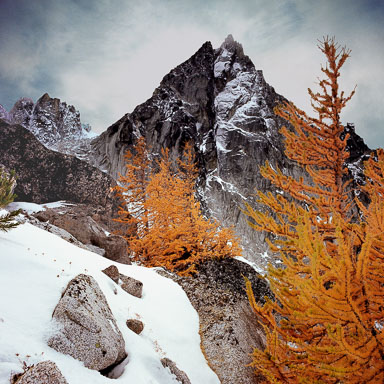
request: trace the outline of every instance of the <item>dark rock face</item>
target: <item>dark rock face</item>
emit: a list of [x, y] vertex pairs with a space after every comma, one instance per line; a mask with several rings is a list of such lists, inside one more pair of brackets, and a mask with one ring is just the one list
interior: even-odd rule
[[8, 169], [16, 170], [17, 184], [15, 191], [19, 201], [25, 201], [39, 203], [43, 203], [62, 200], [99, 206], [103, 207], [106, 212], [111, 211], [115, 203], [111, 189], [115, 184], [112, 178], [99, 170], [74, 157], [49, 150], [38, 141], [31, 132], [19, 125], [11, 125], [0, 119], [0, 162]]
[[265, 296], [272, 296], [265, 280], [260, 277], [252, 267], [236, 259], [227, 259], [225, 260], [213, 260], [199, 266], [199, 273], [193, 277], [181, 277], [163, 272], [158, 272], [176, 281], [184, 290], [199, 316], [200, 324], [201, 348], [210, 366], [218, 376], [222, 384], [230, 384], [257, 383], [262, 382], [255, 375], [252, 368], [245, 366], [251, 362], [250, 355], [255, 347], [261, 348], [265, 347], [265, 337], [263, 331], [251, 309], [245, 290], [244, 276], [251, 281], [255, 297], [258, 302], [263, 302]]
[[82, 274], [77, 276], [69, 282], [67, 287], [54, 311], [52, 316], [58, 325], [58, 328], [48, 341], [48, 345], [58, 351], [64, 354], [68, 354], [84, 363], [85, 367], [96, 370], [104, 370], [121, 362], [126, 358], [125, 346], [125, 342], [121, 333], [118, 327], [104, 295], [93, 277]]
[[167, 147], [172, 151], [173, 156], [177, 156], [181, 152], [186, 141], [200, 139], [211, 130], [214, 120], [213, 104], [214, 82], [211, 75], [214, 58], [214, 53], [210, 43], [205, 43], [195, 55], [188, 61], [179, 66], [165, 76], [160, 86], [155, 91], [151, 99], [136, 108], [132, 114], [128, 114], [113, 125], [97, 139], [92, 144], [99, 167], [107, 171], [115, 177], [124, 170], [124, 153], [136, 140], [139, 135], [145, 135], [154, 153], [158, 153], [160, 148]]
[[[168, 147], [174, 160], [181, 154], [185, 141], [193, 141], [200, 172], [198, 195], [206, 212], [225, 225], [234, 225], [236, 232], [239, 236], [247, 258], [255, 262], [263, 269], [272, 259], [266, 253], [265, 235], [250, 228], [244, 215], [240, 210], [245, 201], [259, 210], [254, 195], [257, 190], [276, 193], [276, 188], [271, 188], [270, 183], [260, 175], [259, 168], [268, 159], [273, 166], [278, 166], [288, 175], [300, 176], [304, 173], [285, 157], [283, 141], [279, 131], [286, 122], [274, 114], [274, 107], [285, 101], [265, 80], [261, 71], [257, 70], [249, 58], [244, 54], [242, 46], [229, 35], [219, 49], [214, 49], [208, 41], [188, 60], [171, 71], [162, 81], [149, 100], [135, 108], [133, 112], [123, 117], [92, 142], [95, 164], [115, 177], [124, 170], [124, 154], [135, 142], [138, 136], [144, 136], [155, 157], [161, 147]], [[351, 154], [365, 151], [364, 144], [357, 140], [351, 138]]]
[[69, 106], [65, 103], [56, 98], [52, 98], [46, 93], [37, 101], [32, 114], [29, 129], [43, 142], [49, 146], [63, 139], [63, 137], [77, 135], [81, 130], [80, 114], [73, 106]]
[[9, 113], [9, 122], [12, 122], [14, 124], [19, 124], [25, 126], [23, 127], [27, 127], [29, 126], [31, 121], [31, 117], [33, 110], [34, 104], [32, 100], [24, 97], [24, 98], [19, 99], [15, 104]]

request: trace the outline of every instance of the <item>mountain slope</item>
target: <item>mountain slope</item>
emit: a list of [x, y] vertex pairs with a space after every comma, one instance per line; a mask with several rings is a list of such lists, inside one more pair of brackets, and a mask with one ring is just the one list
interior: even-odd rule
[[[0, 296], [0, 306], [2, 310], [0, 321], [0, 338], [2, 342], [0, 356], [0, 381], [4, 383], [8, 382], [12, 373], [22, 372], [24, 360], [28, 366], [46, 360], [54, 361], [70, 384], [82, 383], [110, 383], [110, 379], [101, 375], [98, 371], [85, 368], [83, 364], [69, 356], [58, 353], [47, 346], [48, 337], [55, 329], [51, 319], [53, 311], [68, 281], [80, 273], [85, 273], [94, 277], [101, 287], [124, 338], [129, 360], [117, 382], [143, 384], [164, 384], [179, 383], [167, 368], [163, 367], [160, 360], [166, 356], [175, 362], [188, 376], [192, 384], [218, 384], [219, 380], [208, 366], [200, 349], [199, 324], [197, 314], [191, 305], [186, 295], [178, 285], [147, 268], [118, 264], [68, 243], [56, 236], [29, 224], [24, 224], [8, 233], [0, 233], [1, 258], [0, 263], [0, 289], [8, 294]], [[143, 282], [143, 297], [139, 299], [127, 293], [100, 271], [112, 264], [118, 266], [120, 271]], [[128, 318], [140, 318], [145, 325], [142, 333], [138, 335], [128, 329], [125, 323]]]
[[[208, 214], [213, 216], [225, 225], [233, 225], [242, 242], [246, 257], [255, 262], [263, 269], [269, 261], [274, 261], [265, 252], [267, 248], [263, 234], [254, 232], [248, 225], [241, 208], [246, 201], [257, 208], [254, 195], [258, 190], [276, 192], [260, 174], [259, 167], [267, 160], [288, 174], [298, 176], [303, 175], [302, 171], [285, 157], [283, 141], [279, 131], [286, 122], [274, 114], [274, 107], [285, 101], [265, 80], [261, 71], [257, 70], [249, 58], [244, 54], [242, 46], [229, 35], [219, 49], [213, 49], [211, 43], [207, 42], [189, 59], [167, 74], [150, 99], [135, 108], [133, 112], [124, 116], [92, 142], [96, 165], [114, 177], [124, 170], [124, 154], [135, 142], [138, 136], [144, 136], [155, 157], [162, 147], [168, 147], [174, 160], [180, 155], [186, 141], [193, 141], [200, 170], [199, 189], [199, 196]], [[356, 140], [351, 144], [354, 153], [366, 153], [369, 149], [363, 148], [360, 152], [353, 149], [360, 144]]]
[[10, 170], [15, 170], [18, 180], [15, 192], [18, 196], [19, 200], [40, 203], [62, 200], [66, 200], [77, 203], [85, 203], [103, 206], [107, 209], [115, 204], [110, 188], [115, 185], [114, 180], [103, 172], [72, 156], [52, 151], [41, 144], [32, 133], [20, 125], [12, 125], [0, 119], [0, 163]]

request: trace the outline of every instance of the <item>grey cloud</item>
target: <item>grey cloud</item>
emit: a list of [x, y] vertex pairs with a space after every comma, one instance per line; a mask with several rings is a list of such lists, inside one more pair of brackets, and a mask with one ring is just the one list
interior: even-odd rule
[[[383, 119], [380, 103], [383, 98], [382, 71], [384, 64], [383, 33], [383, 5], [381, 1], [359, 0], [324, 1], [304, 0], [267, 1], [257, 0], [218, 1], [196, 0], [145, 0], [141, 1], [107, 0], [96, 1], [82, 0], [61, 1], [57, 0], [3, 0], [0, 4], [0, 102], [9, 108], [21, 95], [36, 99], [46, 92], [73, 104], [80, 110], [83, 120], [91, 123], [96, 130], [102, 130], [150, 96], [165, 74], [193, 54], [208, 39], [218, 47], [229, 32], [233, 34], [259, 69], [263, 69], [267, 80], [281, 93], [300, 106], [309, 109], [306, 89], [313, 86], [316, 77], [320, 75], [320, 63], [323, 59], [315, 47], [317, 39], [327, 34], [335, 34], [338, 40], [353, 49], [353, 55], [344, 72], [346, 89], [351, 89], [355, 83], [359, 84], [353, 107], [346, 110], [345, 119], [355, 121], [357, 128], [371, 146], [384, 145]], [[374, 128], [366, 129], [368, 122]]]

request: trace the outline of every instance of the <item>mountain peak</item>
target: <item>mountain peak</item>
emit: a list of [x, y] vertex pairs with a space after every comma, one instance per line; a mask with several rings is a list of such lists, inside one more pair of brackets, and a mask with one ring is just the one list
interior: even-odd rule
[[51, 99], [51, 98], [48, 93], [44, 93], [44, 95], [38, 100], [41, 101], [47, 101]]
[[244, 55], [243, 48], [241, 44], [239, 42], [235, 41], [231, 33], [225, 39], [221, 46], [220, 46], [219, 50], [223, 50], [225, 49], [231, 52], [235, 52], [240, 55]]
[[238, 42], [234, 40], [233, 36], [229, 34], [219, 48], [215, 49], [215, 66], [214, 70], [216, 78], [221, 78], [226, 79], [235, 77], [237, 72], [241, 69], [243, 71], [254, 71], [255, 69], [254, 65], [249, 57], [245, 55], [242, 45]]

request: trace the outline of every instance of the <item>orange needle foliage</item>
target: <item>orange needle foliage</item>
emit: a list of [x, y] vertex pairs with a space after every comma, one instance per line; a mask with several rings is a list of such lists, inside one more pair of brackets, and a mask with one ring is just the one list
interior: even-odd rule
[[220, 229], [217, 221], [205, 219], [201, 213], [200, 204], [195, 197], [195, 184], [198, 173], [194, 162], [192, 146], [187, 144], [183, 158], [178, 160], [178, 164], [174, 166], [169, 157], [168, 150], [163, 150], [161, 160], [157, 162], [158, 173], [151, 172], [144, 139], [140, 139], [133, 152], [127, 153], [126, 175], [119, 178], [118, 194], [125, 202], [119, 213], [120, 217], [117, 221], [128, 224], [128, 230], [125, 236], [134, 259], [149, 267], [162, 266], [181, 275], [186, 275], [196, 272], [196, 264], [208, 259], [215, 258], [233, 257], [241, 254], [241, 250], [231, 229]]
[[[321, 91], [317, 94], [309, 90], [313, 108], [319, 117], [311, 118], [292, 104], [287, 104], [277, 109], [276, 113], [290, 122], [294, 129], [283, 128], [282, 132], [286, 139], [286, 155], [307, 170], [310, 181], [298, 180], [283, 174], [279, 169], [275, 170], [267, 163], [262, 169], [262, 174], [283, 191], [285, 196], [259, 193], [260, 200], [266, 207], [266, 212], [258, 212], [247, 206], [250, 223], [256, 230], [276, 234], [279, 240], [269, 243], [272, 250], [280, 253], [284, 268], [269, 267], [269, 280], [277, 301], [268, 300], [263, 307], [256, 303], [249, 281], [247, 291], [251, 305], [259, 321], [264, 327], [267, 339], [267, 346], [265, 351], [254, 349], [252, 366], [264, 375], [267, 383], [338, 383], [359, 384], [384, 382], [384, 152], [378, 151], [378, 161], [370, 159], [366, 165], [367, 184], [363, 188], [371, 201], [368, 207], [348, 196], [346, 179], [347, 170], [343, 165], [348, 156], [346, 149], [347, 137], [340, 139], [344, 128], [340, 121], [340, 113], [355, 92], [346, 97], [339, 89], [338, 80], [340, 69], [351, 53], [345, 48], [340, 48], [333, 39], [325, 38], [318, 46], [327, 58], [327, 65], [322, 70], [326, 78], [319, 81]], [[362, 213], [362, 218], [352, 217], [353, 204], [358, 205]]]

